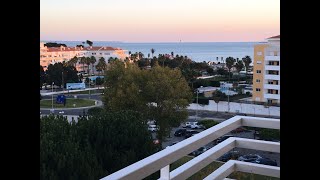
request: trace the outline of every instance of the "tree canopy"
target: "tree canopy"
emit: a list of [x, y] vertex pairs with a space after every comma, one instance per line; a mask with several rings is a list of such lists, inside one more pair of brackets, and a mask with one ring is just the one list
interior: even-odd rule
[[147, 131], [147, 125], [142, 123], [141, 117], [138, 112], [126, 111], [120, 111], [118, 112], [105, 112], [98, 115], [91, 115], [87, 117], [80, 117], [77, 123], [73, 121], [70, 123], [62, 116], [48, 116], [40, 117], [40, 179], [57, 179], [92, 180], [99, 179], [127, 166], [152, 154], [157, 150], [153, 142], [151, 133]]
[[179, 69], [171, 69], [167, 67], [161, 67], [157, 65], [150, 70], [140, 69], [136, 64], [127, 64], [127, 69], [122, 62], [114, 62], [110, 64], [109, 70], [106, 73], [105, 85], [109, 90], [105, 92], [104, 101], [106, 109], [110, 111], [116, 111], [128, 109], [139, 112], [144, 116], [145, 120], [150, 119], [155, 120], [160, 129], [158, 132], [158, 137], [160, 141], [168, 134], [170, 127], [178, 124], [186, 118], [187, 116], [186, 108], [192, 100], [192, 93], [185, 79], [182, 75]]

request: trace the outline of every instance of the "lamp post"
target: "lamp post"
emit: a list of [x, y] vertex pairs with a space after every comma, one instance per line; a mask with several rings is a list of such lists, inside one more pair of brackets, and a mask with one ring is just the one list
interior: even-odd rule
[[[196, 116], [196, 120], [198, 120], [198, 105], [199, 107], [198, 98], [199, 88], [197, 88], [197, 105]], [[203, 86], [200, 86], [201, 89]]]

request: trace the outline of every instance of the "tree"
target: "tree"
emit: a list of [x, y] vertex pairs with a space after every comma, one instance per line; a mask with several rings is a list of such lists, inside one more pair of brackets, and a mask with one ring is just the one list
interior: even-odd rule
[[246, 72], [246, 79], [247, 77], [247, 73], [250, 65], [252, 61], [250, 57], [251, 56], [244, 56], [246, 57], [242, 58], [242, 60], [244, 63], [245, 68]]
[[153, 55], [155, 51], [155, 49], [153, 48], [151, 49], [152, 57], [154, 57], [154, 55]]
[[242, 61], [240, 60], [238, 60], [235, 65], [235, 67], [238, 73], [238, 80], [239, 82], [240, 72], [244, 67], [244, 65]]
[[158, 132], [158, 139], [161, 141], [170, 131], [171, 126], [184, 120], [187, 116], [187, 112], [185, 108], [188, 106], [192, 99], [192, 93], [186, 81], [178, 68], [173, 70], [167, 67], [165, 68], [156, 65], [150, 70], [140, 69], [136, 64], [128, 64], [126, 69], [122, 62], [114, 62], [106, 73], [105, 87], [108, 87], [108, 91], [106, 91], [103, 99], [105, 107], [108, 111], [131, 110], [141, 113], [145, 119], [154, 119], [160, 128]]
[[85, 65], [87, 60], [86, 57], [84, 57], [84, 56], [80, 58], [80, 62], [82, 65], [82, 71], [84, 71], [84, 65]]
[[174, 52], [171, 52], [171, 57], [174, 57]]
[[94, 64], [96, 63], [96, 59], [93, 55], [92, 57], [91, 55], [90, 62], [92, 65], [92, 72], [94, 75]]
[[90, 71], [89, 73], [90, 68], [89, 67], [91, 63], [91, 58], [90, 57], [86, 57], [85, 62], [85, 63], [87, 66], [87, 73], [89, 76]]
[[46, 78], [44, 70], [42, 66], [40, 64], [40, 89], [42, 89], [43, 84], [46, 82]]
[[136, 112], [128, 111], [112, 112], [108, 112], [101, 110], [91, 111], [91, 115], [79, 117], [78, 122], [72, 121], [70, 124], [64, 116], [48, 116], [40, 117], [40, 179], [99, 179], [144, 158], [154, 153], [156, 148], [152, 141], [151, 133], [147, 131], [147, 125], [142, 123], [141, 116]]
[[228, 69], [229, 73], [229, 82], [230, 80], [230, 71], [233, 66], [234, 66], [235, 60], [233, 57], [227, 57], [226, 60], [226, 65]]
[[217, 90], [217, 92], [216, 90], [213, 94], [213, 98], [214, 102], [217, 104], [217, 114], [218, 112], [218, 104], [222, 97], [222, 92]]
[[86, 40], [86, 43], [90, 46], [94, 45], [93, 44], [93, 42], [89, 40]]
[[[63, 64], [59, 62], [60, 63], [51, 64], [49, 65], [47, 70], [46, 73], [48, 77], [47, 83], [52, 84], [53, 81], [54, 83], [54, 84], [58, 86], [65, 85], [65, 82], [70, 83], [74, 83], [79, 82], [79, 78], [78, 77], [76, 68], [73, 66], [68, 65], [64, 66]], [[61, 81], [64, 80], [64, 82]], [[63, 74], [63, 78], [62, 76]]]
[[75, 67], [76, 67], [76, 65], [79, 59], [78, 60], [77, 56], [74, 56], [74, 57], [70, 59], [67, 63], [69, 64], [67, 65], [71, 65]]
[[100, 74], [102, 70], [103, 72], [106, 68], [106, 62], [104, 58], [102, 57], [100, 57], [98, 64], [97, 63], [96, 67], [97, 70]]

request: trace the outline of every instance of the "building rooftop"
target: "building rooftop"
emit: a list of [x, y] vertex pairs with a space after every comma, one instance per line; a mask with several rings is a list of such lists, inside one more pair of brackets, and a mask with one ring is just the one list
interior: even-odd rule
[[80, 47], [48, 47], [47, 50], [48, 52], [52, 52], [69, 51], [101, 51], [108, 50], [106, 51], [122, 50], [121, 48], [107, 47], [100, 46], [97, 46], [93, 47], [85, 47], [81, 49]]

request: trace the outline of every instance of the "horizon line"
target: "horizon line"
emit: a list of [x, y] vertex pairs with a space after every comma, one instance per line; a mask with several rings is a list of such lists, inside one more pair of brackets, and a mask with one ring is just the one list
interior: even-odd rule
[[[268, 42], [266, 41], [179, 41], [175, 42], [171, 41], [170, 42], [152, 41], [153, 42], [143, 41], [140, 42], [136, 41], [116, 41], [98, 40], [99, 41], [89, 40], [93, 42], [109, 42], [126, 43], [251, 43], [264, 42]], [[87, 41], [75, 40], [40, 40], [40, 42], [85, 42]]]

